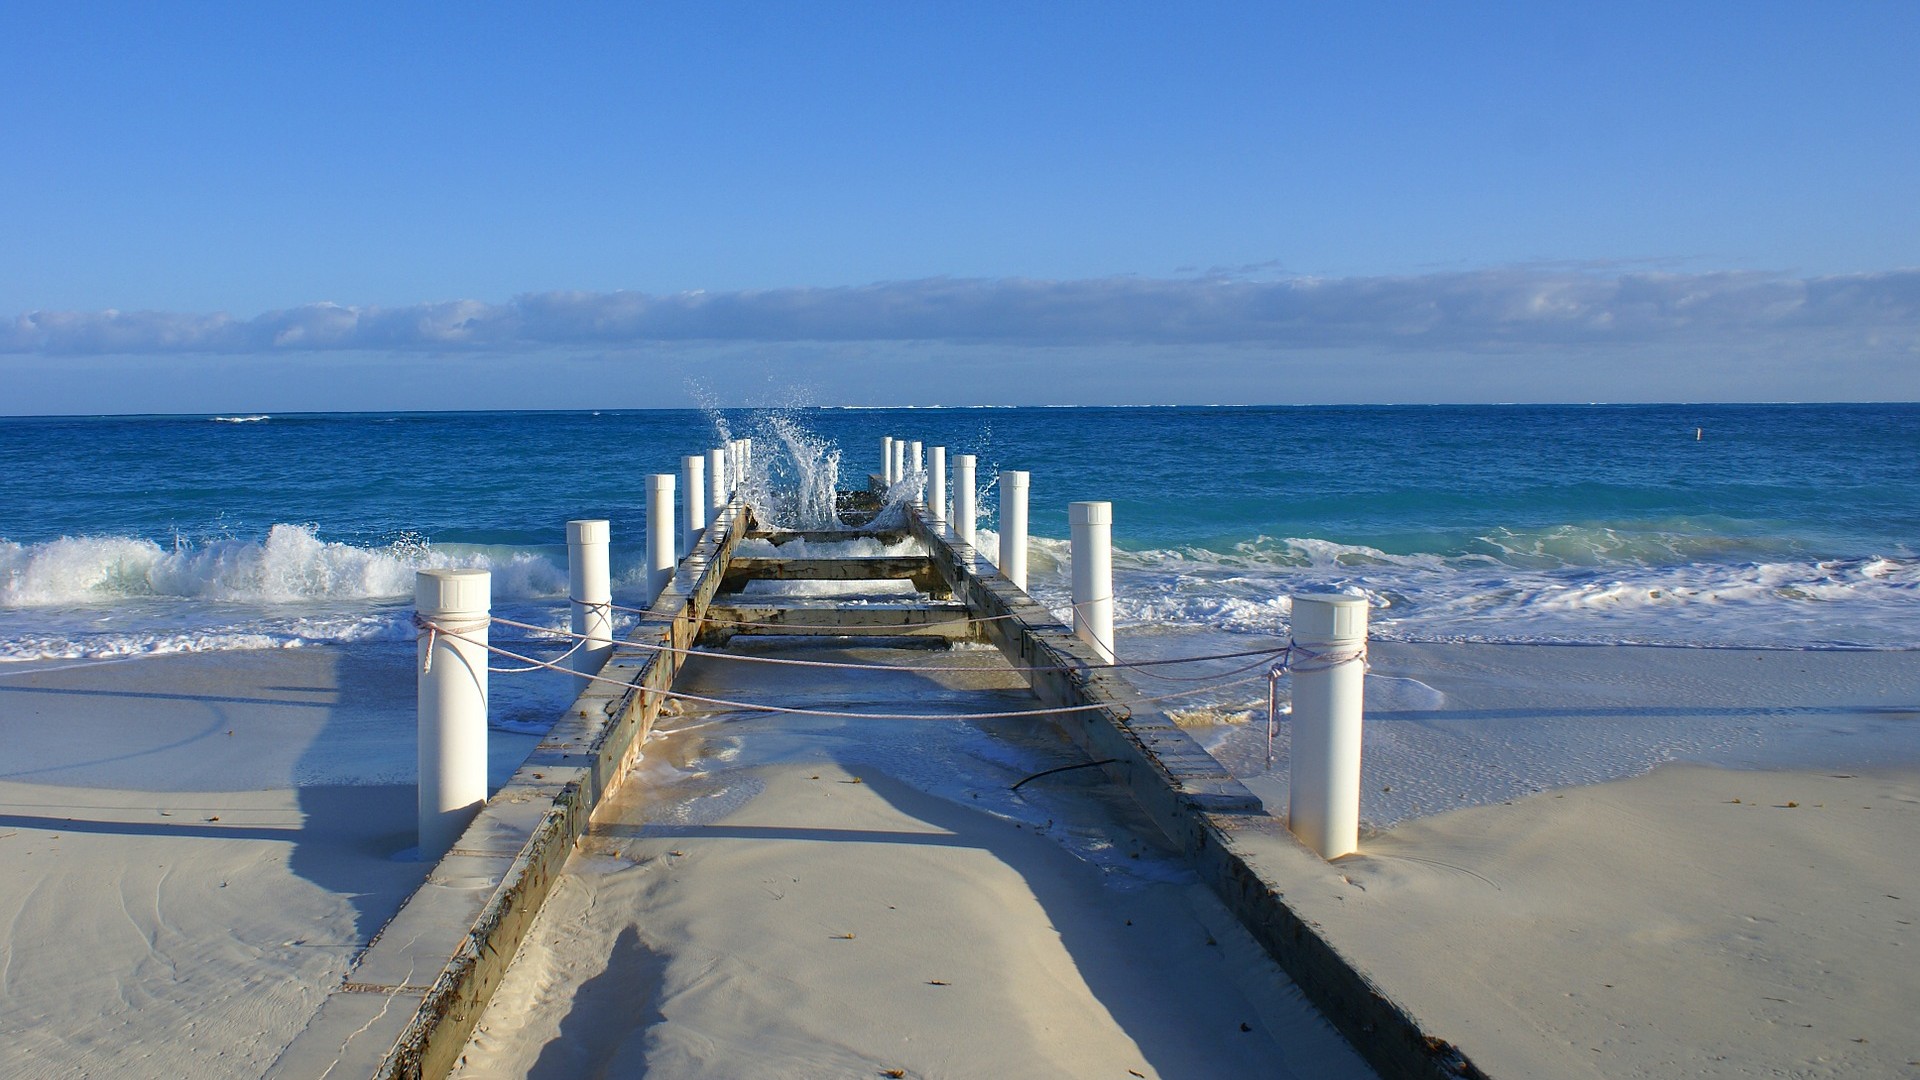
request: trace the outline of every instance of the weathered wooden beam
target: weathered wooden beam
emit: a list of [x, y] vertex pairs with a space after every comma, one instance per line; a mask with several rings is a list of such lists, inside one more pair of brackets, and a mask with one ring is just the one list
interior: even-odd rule
[[890, 545], [905, 542], [910, 536], [905, 530], [873, 531], [857, 529], [831, 530], [800, 530], [756, 529], [746, 535], [747, 539], [766, 541], [777, 547], [796, 541], [802, 541], [810, 544], [839, 543], [861, 540], [871, 540]]
[[973, 640], [975, 631], [964, 603], [868, 604], [847, 607], [830, 601], [768, 602], [733, 600], [710, 605], [699, 641], [704, 645], [718, 645], [737, 635], [896, 636], [931, 636], [951, 640]]
[[720, 589], [725, 592], [736, 591], [748, 581], [761, 580], [864, 581], [896, 579], [910, 581], [918, 591], [927, 592], [941, 589], [946, 582], [926, 555], [911, 556], [873, 556], [830, 558], [734, 557], [726, 568]]
[[933, 569], [931, 559], [925, 555], [905, 556], [861, 556], [794, 558], [787, 557], [741, 556], [732, 559], [726, 571], [726, 580], [847, 580], [908, 579]]

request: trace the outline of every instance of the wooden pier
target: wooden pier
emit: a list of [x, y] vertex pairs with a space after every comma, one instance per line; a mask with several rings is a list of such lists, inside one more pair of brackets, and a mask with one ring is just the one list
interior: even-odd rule
[[[720, 647], [736, 636], [793, 635], [992, 644], [1026, 682], [1038, 709], [1061, 710], [1033, 722], [1054, 724], [1138, 804], [1258, 942], [1379, 1073], [1387, 1078], [1482, 1076], [1454, 1045], [1428, 1032], [1349, 960], [1311, 916], [1337, 888], [1338, 872], [1294, 840], [1266, 808], [1130, 681], [1125, 667], [1103, 664], [1098, 653], [941, 523], [912, 506], [898, 531], [782, 532], [765, 529], [738, 498], [714, 513], [703, 535], [635, 629], [506, 786], [500, 789], [276, 1064], [269, 1076], [442, 1077], [454, 1063], [564, 864], [607, 799], [630, 775], [692, 650]], [[914, 597], [850, 603], [830, 597], [763, 595], [742, 587], [762, 581], [899, 581]], [[821, 547], [851, 540], [877, 540], [888, 555], [820, 555]]]

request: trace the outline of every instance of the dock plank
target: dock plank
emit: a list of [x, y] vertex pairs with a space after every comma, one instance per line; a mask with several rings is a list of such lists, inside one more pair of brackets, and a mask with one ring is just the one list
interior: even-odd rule
[[836, 636], [928, 636], [950, 641], [972, 640], [975, 632], [966, 605], [956, 602], [893, 603], [873, 602], [850, 605], [831, 600], [783, 598], [775, 600], [736, 597], [711, 604], [699, 641], [705, 645], [720, 644], [735, 636], [831, 635]]
[[928, 556], [904, 556], [784, 557], [734, 557], [727, 566], [721, 588], [726, 592], [736, 592], [749, 581], [862, 581], [895, 580], [910, 581], [921, 593], [939, 590], [945, 584]]

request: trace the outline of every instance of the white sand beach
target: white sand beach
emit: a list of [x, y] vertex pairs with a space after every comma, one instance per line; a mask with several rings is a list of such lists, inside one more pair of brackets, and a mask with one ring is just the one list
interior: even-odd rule
[[1920, 770], [1750, 771], [1673, 764], [1643, 777], [1559, 791], [1409, 822], [1368, 841], [1362, 853], [1337, 864], [1351, 884], [1338, 894], [1354, 955], [1416, 1013], [1464, 1047], [1493, 1076], [1623, 1077], [1908, 1076], [1920, 1071], [1920, 963]]
[[[258, 1077], [308, 1020], [353, 959], [426, 875], [427, 865], [403, 856], [415, 840], [412, 646], [387, 643], [0, 667], [0, 950], [0, 1044], [11, 1076]], [[530, 736], [493, 732], [496, 781], [532, 747]]]
[[[1368, 804], [1405, 815], [1294, 897], [1394, 996], [1495, 1076], [1901, 1076], [1920, 1072], [1920, 1039], [1911, 1020], [1920, 1002], [1915, 926], [1920, 923], [1920, 653], [1375, 643], [1364, 772]], [[1253, 784], [1273, 805], [1284, 806], [1284, 772]]]

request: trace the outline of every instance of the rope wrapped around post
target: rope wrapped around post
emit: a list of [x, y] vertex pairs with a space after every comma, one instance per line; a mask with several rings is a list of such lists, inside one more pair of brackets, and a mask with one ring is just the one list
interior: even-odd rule
[[436, 635], [445, 634], [466, 640], [465, 635], [488, 628], [495, 620], [491, 617], [448, 624], [425, 619], [416, 609], [412, 617], [412, 623], [427, 638], [427, 649], [422, 665], [422, 673], [430, 673], [432, 668], [433, 647]]
[[[1290, 640], [1279, 662], [1272, 667], [1267, 674], [1269, 693], [1266, 739], [1266, 768], [1271, 769], [1274, 762], [1273, 746], [1278, 727], [1277, 689], [1280, 679], [1294, 672], [1325, 671], [1351, 663], [1367, 664], [1368, 650], [1364, 641], [1355, 646], [1315, 652]], [[1299, 653], [1304, 659], [1297, 661], [1293, 658]]]
[[418, 770], [416, 788], [419, 848], [422, 858], [435, 859], [447, 851], [477, 812], [487, 795], [488, 629], [491, 622], [491, 572], [475, 568], [442, 568], [416, 572], [414, 621], [421, 632], [416, 641], [416, 746]]

